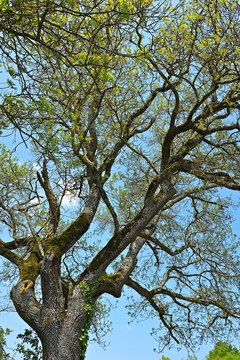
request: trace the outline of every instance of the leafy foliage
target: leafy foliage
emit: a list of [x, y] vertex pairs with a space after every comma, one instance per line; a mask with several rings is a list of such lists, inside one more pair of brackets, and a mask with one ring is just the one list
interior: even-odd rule
[[8, 329], [3, 329], [1, 326], [0, 329], [0, 359], [3, 360], [9, 360], [10, 358], [10, 357], [6, 350], [6, 336], [10, 334], [10, 330]]
[[207, 360], [239, 360], [240, 358], [240, 351], [235, 347], [225, 342], [219, 341], [221, 342], [217, 342], [213, 350], [210, 351], [206, 359]]
[[17, 348], [17, 352], [22, 355], [22, 359], [25, 360], [41, 360], [42, 358], [42, 351], [39, 339], [35, 333], [31, 330], [25, 328], [24, 333], [16, 335], [18, 339], [21, 339], [21, 343], [18, 343]]

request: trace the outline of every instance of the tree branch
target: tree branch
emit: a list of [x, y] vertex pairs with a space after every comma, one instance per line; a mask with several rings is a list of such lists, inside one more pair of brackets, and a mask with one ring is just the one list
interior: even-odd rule
[[145, 298], [155, 311], [158, 313], [159, 317], [163, 324], [169, 332], [170, 336], [178, 343], [179, 343], [179, 339], [175, 336], [173, 332], [174, 328], [171, 323], [169, 323], [165, 320], [164, 315], [166, 315], [166, 310], [163, 304], [160, 303], [160, 306], [153, 298], [154, 296], [152, 292], [144, 288], [139, 284], [135, 281], [130, 278], [126, 281], [126, 285], [130, 287], [134, 290], [140, 295]]
[[207, 172], [194, 164], [192, 161], [188, 160], [183, 160], [181, 167], [181, 171], [191, 174], [204, 181], [206, 181], [217, 185], [223, 187], [234, 190], [240, 190], [240, 184], [239, 184], [233, 179], [232, 179], [230, 175], [224, 172]]
[[45, 158], [43, 162], [42, 178], [38, 171], [37, 176], [40, 183], [40, 184], [44, 190], [49, 204], [49, 208], [51, 217], [50, 218], [50, 222], [52, 226], [52, 230], [54, 234], [55, 233], [57, 229], [60, 218], [60, 210], [57, 198], [52, 189], [51, 186], [48, 174], [47, 166], [47, 162]]
[[173, 196], [175, 192], [172, 188], [165, 188], [159, 196], [157, 201], [149, 201], [135, 217], [133, 220], [128, 223], [125, 227], [112, 237], [109, 241], [95, 257], [89, 265], [87, 269], [83, 272], [82, 277], [86, 276], [89, 272], [103, 275], [106, 269], [117, 256], [133, 242], [147, 226], [155, 216], [159, 214], [160, 211]]
[[160, 294], [168, 295], [174, 300], [179, 299], [190, 303], [194, 303], [206, 306], [213, 305], [218, 308], [230, 316], [234, 317], [235, 318], [240, 319], [240, 315], [236, 314], [233, 310], [232, 312], [228, 307], [227, 308], [221, 300], [207, 299], [200, 297], [202, 296], [197, 297], [193, 297], [184, 295], [179, 293], [177, 293], [168, 289], [161, 289], [159, 292], [157, 288], [156, 290], [155, 290], [150, 291], [155, 295]]
[[191, 248], [191, 244], [186, 244], [175, 250], [174, 251], [172, 250], [164, 244], [158, 240], [158, 239], [151, 236], [147, 234], [144, 235], [142, 234], [143, 237], [148, 240], [157, 245], [160, 249], [164, 251], [170, 255], [173, 256], [177, 255], [181, 253], [185, 250], [189, 248]]
[[55, 237], [48, 240], [47, 244], [47, 248], [53, 246], [60, 251], [62, 255], [72, 247], [90, 227], [92, 221], [97, 210], [100, 199], [99, 189], [93, 186], [87, 199], [86, 204], [83, 210], [77, 219], [71, 223], [71, 225], [60, 235]]
[[28, 323], [39, 335], [39, 328], [41, 327], [40, 310], [41, 307], [35, 297], [34, 291], [33, 287], [27, 288], [28, 283], [25, 281], [21, 281], [12, 288], [10, 295], [15, 307], [22, 319]]
[[22, 261], [22, 257], [16, 254], [9, 249], [13, 248], [13, 249], [15, 248], [12, 243], [9, 247], [9, 244], [4, 242], [1, 239], [0, 241], [0, 255], [7, 259], [8, 260], [12, 263], [18, 266], [18, 267], [21, 265]]

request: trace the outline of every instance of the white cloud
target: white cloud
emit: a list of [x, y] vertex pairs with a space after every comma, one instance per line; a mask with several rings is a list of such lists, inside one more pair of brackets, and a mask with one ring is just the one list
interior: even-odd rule
[[62, 201], [62, 205], [67, 207], [71, 206], [72, 207], [77, 206], [78, 202], [78, 200], [77, 193], [66, 192], [66, 193], [63, 197]]

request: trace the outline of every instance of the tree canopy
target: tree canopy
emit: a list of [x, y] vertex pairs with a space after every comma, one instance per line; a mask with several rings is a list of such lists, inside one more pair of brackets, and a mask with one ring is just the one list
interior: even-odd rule
[[225, 342], [220, 341], [218, 342], [217, 342], [213, 350], [210, 351], [206, 359], [207, 360], [239, 360], [240, 358], [240, 352], [236, 347], [229, 344]]
[[[239, 360], [240, 358], [240, 352], [236, 347], [229, 344], [226, 342], [220, 341], [215, 344], [214, 348], [210, 351], [209, 352], [205, 358], [207, 360]], [[197, 360], [197, 357], [188, 356], [187, 360]], [[166, 357], [163, 355], [161, 359], [162, 360], [171, 360], [170, 358]]]
[[[56, 350], [50, 342], [56, 336], [62, 359], [73, 359], [67, 352], [72, 351], [84, 358], [89, 327], [97, 328], [105, 308], [101, 295], [109, 294], [120, 298], [124, 286], [137, 294], [130, 299], [128, 311], [134, 317], [159, 317], [160, 325], [152, 333], [160, 342], [161, 347], [173, 341], [188, 346], [194, 346], [195, 341], [224, 335], [228, 329], [233, 335], [239, 326], [239, 244], [231, 229], [232, 218], [229, 209], [234, 205], [229, 193], [240, 190], [239, 130], [240, 88], [239, 3], [235, 0], [212, 0], [171, 2], [167, 0], [116, 1], [32, 0], [1, 0], [0, 5], [0, 37], [1, 77], [0, 129], [2, 134], [0, 181], [0, 219], [2, 232], [0, 255], [4, 257], [2, 279], [15, 278], [15, 285], [11, 291], [11, 298], [18, 313], [37, 333], [43, 344], [44, 360], [49, 359]], [[72, 339], [81, 338], [65, 350], [63, 343], [73, 332]]]

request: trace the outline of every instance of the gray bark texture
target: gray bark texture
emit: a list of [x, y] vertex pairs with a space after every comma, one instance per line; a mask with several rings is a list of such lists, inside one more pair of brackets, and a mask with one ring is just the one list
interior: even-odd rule
[[47, 254], [42, 264], [41, 276], [42, 298], [41, 303], [36, 299], [33, 287], [31, 281], [21, 281], [11, 290], [11, 298], [18, 313], [28, 325], [32, 327], [38, 335], [42, 343], [43, 351], [43, 360], [82, 360], [84, 357], [84, 351], [82, 351], [80, 337], [85, 325], [87, 319], [86, 302], [82, 293], [80, 286], [76, 286], [73, 291], [68, 297], [66, 306], [60, 279], [60, 261], [52, 254]]

